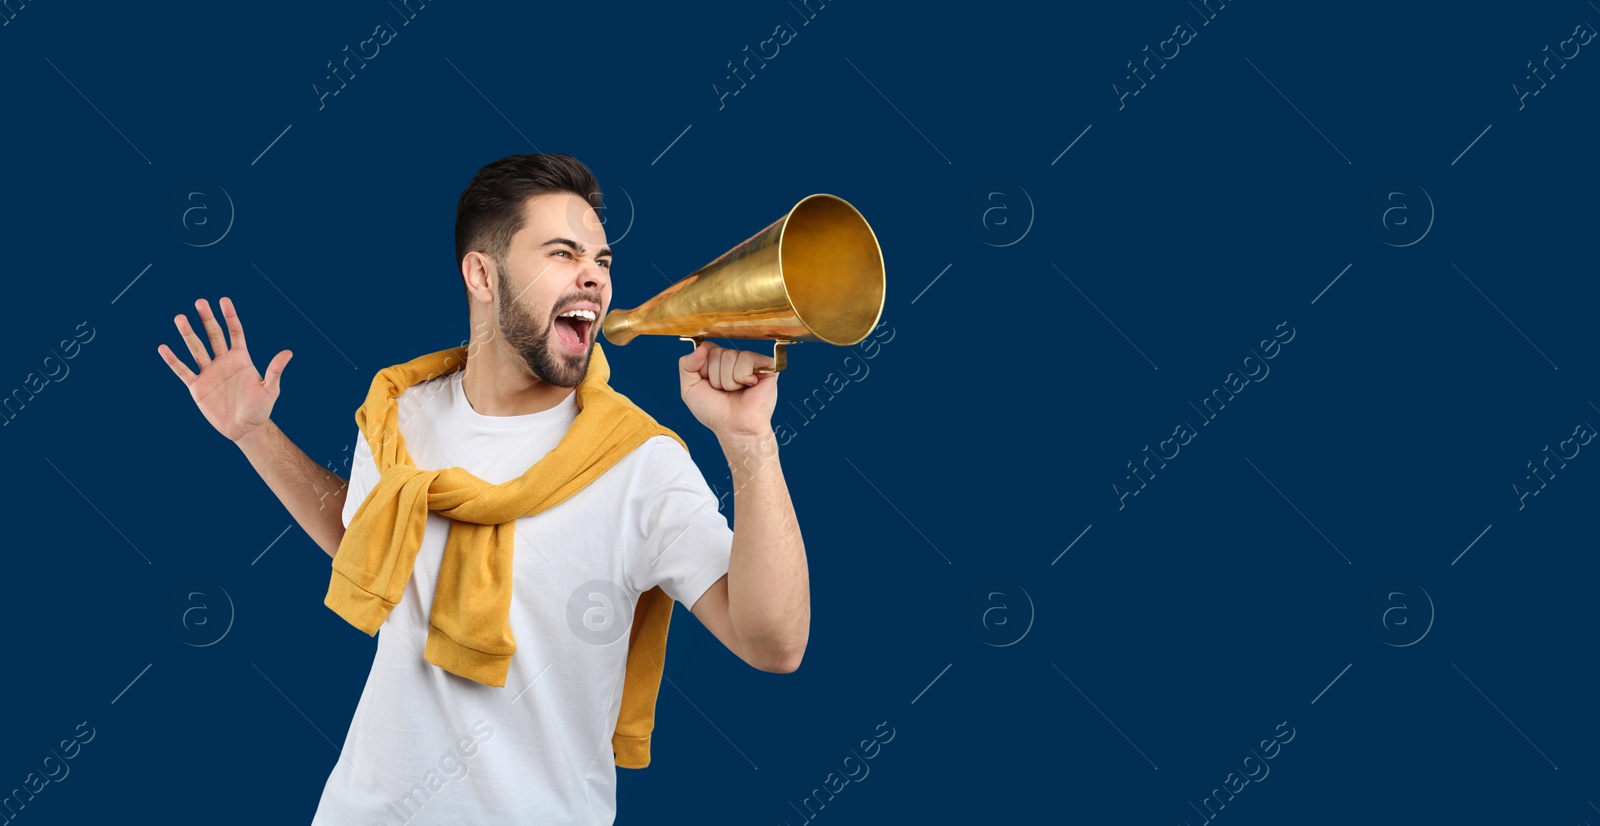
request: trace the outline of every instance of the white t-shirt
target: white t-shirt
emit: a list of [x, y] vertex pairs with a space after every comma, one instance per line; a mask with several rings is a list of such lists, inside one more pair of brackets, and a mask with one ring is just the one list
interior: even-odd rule
[[[327, 780], [313, 824], [611, 824], [615, 816], [616, 769], [611, 741], [619, 715], [632, 611], [640, 594], [657, 585], [688, 609], [727, 571], [733, 533], [697, 465], [677, 442], [660, 434], [643, 443], [582, 490], [539, 514], [517, 518], [510, 622], [517, 648], [511, 660], [505, 687], [490, 687], [447, 672], [423, 659], [429, 616], [450, 520], [431, 511], [405, 594], [377, 633], [377, 652], [339, 759]], [[459, 466], [494, 485], [519, 477], [555, 447], [578, 413], [575, 392], [550, 410], [518, 416], [485, 416], [474, 410], [463, 393], [460, 370], [408, 388], [398, 400], [400, 431], [416, 466], [425, 470]], [[359, 434], [343, 516], [346, 526], [379, 477], [367, 443]]]

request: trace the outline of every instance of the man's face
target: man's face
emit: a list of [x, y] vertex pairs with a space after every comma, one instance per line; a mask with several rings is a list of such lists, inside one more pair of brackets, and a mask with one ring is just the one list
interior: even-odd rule
[[[526, 201], [524, 225], [514, 236], [504, 262], [497, 269], [496, 317], [500, 335], [521, 357], [536, 377], [555, 386], [576, 387], [584, 377], [611, 297], [610, 272], [611, 257], [604, 230], [593, 208], [582, 198], [566, 192], [541, 194]], [[562, 317], [574, 310], [589, 310], [592, 317]]]

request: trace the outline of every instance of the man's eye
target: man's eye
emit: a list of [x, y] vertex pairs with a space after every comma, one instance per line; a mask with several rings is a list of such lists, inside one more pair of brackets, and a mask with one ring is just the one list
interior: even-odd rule
[[597, 262], [609, 270], [611, 267], [611, 262], [608, 260], [602, 260]]
[[557, 250], [556, 249], [555, 254], [565, 255], [569, 255], [569, 253], [565, 250]]

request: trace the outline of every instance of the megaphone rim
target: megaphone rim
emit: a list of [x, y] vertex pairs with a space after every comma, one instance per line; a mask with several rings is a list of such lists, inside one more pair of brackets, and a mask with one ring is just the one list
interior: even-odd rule
[[819, 341], [836, 346], [851, 346], [865, 339], [878, 324], [881, 319], [887, 296], [886, 269], [881, 242], [871, 224], [860, 210], [843, 197], [831, 193], [819, 192], [801, 198], [784, 216], [782, 229], [779, 234], [777, 249], [780, 272], [783, 259], [783, 247], [791, 220], [800, 208], [809, 202], [819, 198], [829, 199], [847, 208], [857, 217], [871, 239], [878, 258], [878, 270], [882, 284], [879, 294], [879, 304], [873, 319], [860, 336], [852, 340], [832, 340], [819, 333], [805, 318], [790, 292], [787, 276], [782, 279], [785, 298], [801, 322]]

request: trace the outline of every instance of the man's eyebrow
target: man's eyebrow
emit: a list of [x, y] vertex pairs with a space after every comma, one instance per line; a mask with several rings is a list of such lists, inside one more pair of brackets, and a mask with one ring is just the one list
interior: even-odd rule
[[[582, 246], [573, 240], [562, 237], [556, 237], [546, 241], [539, 246], [542, 248], [557, 244], [567, 246], [580, 255], [584, 254], [585, 250]], [[612, 257], [612, 250], [608, 247], [603, 247], [594, 255], [597, 259], [603, 257]]]

